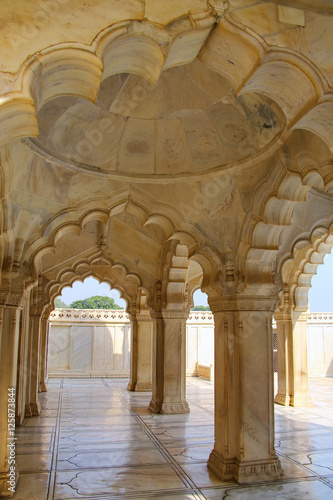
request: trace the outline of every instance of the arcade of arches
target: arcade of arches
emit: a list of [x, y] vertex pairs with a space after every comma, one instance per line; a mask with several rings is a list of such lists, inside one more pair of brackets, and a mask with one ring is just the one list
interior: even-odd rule
[[[1, 164], [0, 275], [1, 358], [0, 377], [0, 485], [5, 492], [8, 471], [7, 424], [8, 387], [16, 387], [16, 424], [39, 413], [38, 391], [45, 391], [46, 322], [57, 295], [76, 280], [92, 275], [120, 290], [132, 320], [133, 337], [130, 391], [139, 384], [146, 351], [153, 349], [151, 412], [173, 413], [189, 411], [185, 390], [185, 325], [195, 289], [201, 288], [206, 294], [215, 319], [215, 444], [207, 464], [219, 477], [244, 483], [277, 479], [283, 473], [274, 448], [274, 417], [271, 320], [276, 311], [280, 345], [279, 404], [308, 404], [302, 314], [307, 308], [307, 294], [313, 273], [333, 244], [333, 11], [331, 0], [257, 0], [185, 0], [181, 1], [117, 0], [57, 0], [50, 5], [46, 0], [1, 2], [0, 129]], [[153, 346], [147, 341], [146, 317], [153, 323]]]

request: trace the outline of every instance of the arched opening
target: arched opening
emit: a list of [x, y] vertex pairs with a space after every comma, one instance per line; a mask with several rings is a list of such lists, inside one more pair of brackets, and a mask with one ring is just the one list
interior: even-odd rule
[[311, 287], [308, 294], [309, 307], [310, 313], [321, 312], [333, 312], [333, 296], [332, 292], [333, 274], [333, 252], [332, 251], [324, 256], [323, 264], [317, 267], [316, 273], [312, 278], [311, 283]]
[[187, 375], [195, 375], [206, 380], [214, 381], [214, 318], [208, 304], [208, 298], [207, 294], [198, 289], [193, 294], [193, 306], [190, 311], [189, 317], [187, 323]]
[[[57, 298], [63, 302], [62, 308], [65, 304], [70, 309], [72, 302], [80, 300], [87, 299], [94, 296], [101, 296], [108, 297], [114, 300], [119, 307], [126, 310], [127, 305], [126, 301], [121, 296], [120, 292], [116, 288], [111, 288], [109, 284], [105, 282], [100, 282], [95, 278], [91, 276], [82, 281], [78, 280], [73, 283], [71, 287], [64, 287], [61, 293]], [[108, 309], [113, 307], [104, 307]], [[57, 307], [56, 302], [54, 307]]]
[[83, 378], [129, 376], [130, 364], [130, 321], [125, 311], [127, 305], [125, 300], [121, 298], [118, 291], [110, 288], [109, 284], [105, 282], [99, 283], [93, 276], [81, 281], [75, 281], [71, 287], [66, 287], [62, 290], [61, 301], [68, 306], [66, 309], [62, 307], [51, 312], [49, 318], [47, 373], [49, 377], [79, 377]]
[[333, 296], [332, 292], [333, 274], [333, 252], [325, 255], [322, 265], [318, 266], [316, 274], [311, 281], [311, 287], [309, 291], [309, 312], [307, 320], [307, 336], [308, 358], [308, 375], [310, 379], [316, 377], [333, 377]]
[[[330, 309], [330, 283], [329, 278], [333, 268], [331, 251], [333, 243], [332, 234], [319, 227], [314, 233], [313, 242], [299, 242], [294, 259], [286, 262], [283, 267], [284, 290], [281, 294], [279, 303], [275, 316], [278, 347], [277, 351], [278, 365], [278, 387], [275, 402], [283, 405], [300, 406], [308, 406], [313, 404], [308, 391], [308, 376], [326, 376], [331, 374], [333, 354], [331, 335], [333, 330], [328, 324], [327, 331], [324, 325], [329, 319], [329, 314], [311, 314], [310, 299], [314, 309], [320, 308], [323, 303], [325, 308]], [[325, 271], [325, 261], [328, 257], [328, 266]], [[321, 285], [321, 276], [325, 276]], [[314, 283], [314, 290], [310, 289]]]
[[[87, 0], [78, 13], [73, 2], [60, 2], [52, 14], [38, 18], [39, 36], [29, 20], [29, 1], [23, 14], [12, 1], [3, 6], [5, 43], [0, 90], [1, 199], [0, 404], [0, 494], [6, 493], [8, 466], [7, 388], [18, 385], [19, 419], [40, 415], [54, 445], [45, 497], [119, 497], [124, 492], [131, 497], [216, 496], [216, 491], [201, 490], [207, 455], [186, 452], [188, 435], [201, 439], [214, 433], [206, 424], [213, 415], [203, 393], [185, 392], [189, 340], [185, 323], [191, 313], [192, 293], [199, 288], [207, 292], [215, 323], [215, 443], [208, 465], [224, 482], [203, 483], [225, 489], [225, 479], [244, 483], [273, 482], [282, 472], [274, 447], [274, 425], [271, 321], [279, 292], [285, 284], [280, 310], [284, 345], [289, 343], [293, 376], [304, 382], [303, 350], [304, 344], [308, 291], [311, 279], [328, 243], [325, 239], [332, 213], [332, 80], [329, 0], [313, 7], [308, 0], [258, 3], [245, 1], [122, 2]], [[46, 346], [47, 319], [61, 288], [92, 275], [115, 286], [125, 295], [132, 329], [129, 391], [153, 391], [153, 396], [126, 391], [125, 382], [104, 378], [62, 388], [50, 396], [53, 414], [41, 414], [37, 391], [43, 389]], [[124, 355], [123, 341], [104, 348], [110, 334], [100, 331], [100, 312], [73, 314], [84, 334], [70, 327], [66, 358], [78, 376], [102, 373], [112, 351], [117, 364]], [[280, 266], [294, 243], [295, 263], [281, 277]], [[315, 481], [311, 481], [286, 496], [302, 495]], [[211, 315], [207, 311], [194, 311], [195, 324]], [[196, 475], [191, 468], [194, 455], [200, 457], [201, 468]], [[208, 336], [201, 345], [197, 339], [197, 350], [203, 356]], [[178, 415], [148, 415], [149, 400], [153, 411]], [[198, 410], [194, 418], [186, 413], [191, 405]], [[148, 459], [140, 443], [153, 451]], [[64, 313], [59, 320], [65, 324], [71, 313]], [[301, 401], [296, 393], [288, 393], [294, 402]], [[268, 486], [277, 494], [282, 484]], [[312, 230], [320, 220], [325, 229]], [[204, 368], [210, 359], [201, 357]], [[126, 440], [116, 449], [113, 443]], [[88, 390], [82, 397], [79, 387]]]

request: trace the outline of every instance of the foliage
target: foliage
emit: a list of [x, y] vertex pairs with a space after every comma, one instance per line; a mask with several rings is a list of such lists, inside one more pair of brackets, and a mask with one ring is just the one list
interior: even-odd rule
[[105, 296], [101, 296], [97, 295], [86, 299], [80, 300], [75, 301], [70, 304], [70, 308], [79, 309], [124, 309], [116, 303], [113, 298]]
[[57, 297], [55, 300], [54, 304], [55, 308], [69, 308], [69, 306], [59, 298]]
[[198, 305], [194, 307], [190, 310], [193, 311], [210, 311], [210, 307], [208, 306]]

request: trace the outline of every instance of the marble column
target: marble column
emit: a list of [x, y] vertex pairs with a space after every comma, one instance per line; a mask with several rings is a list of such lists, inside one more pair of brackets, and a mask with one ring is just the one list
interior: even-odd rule
[[286, 406], [312, 406], [313, 404], [308, 392], [308, 372], [307, 349], [307, 334], [306, 329], [307, 313], [292, 311], [290, 312], [279, 312], [275, 313], [275, 317], [277, 328], [277, 336], [278, 346], [277, 350], [278, 364], [278, 391], [275, 397], [275, 403]]
[[30, 314], [28, 315], [27, 348], [26, 371], [26, 381], [25, 388], [26, 386], [25, 405], [25, 417], [32, 418], [32, 408], [30, 403], [31, 399], [31, 372], [33, 341], [33, 337], [31, 327], [30, 318]]
[[16, 425], [19, 426], [23, 423], [25, 416], [26, 393], [27, 375], [28, 342], [29, 338], [29, 302], [24, 305], [20, 316], [19, 331], [18, 356], [17, 382], [16, 411]]
[[132, 332], [131, 345], [131, 364], [130, 381], [127, 387], [129, 391], [152, 391], [152, 349], [153, 327], [153, 321], [148, 311], [145, 313], [133, 314], [131, 318], [131, 328]]
[[40, 337], [40, 315], [30, 315], [29, 349], [28, 364], [28, 375], [27, 392], [26, 415], [27, 417], [34, 416], [38, 416], [40, 413], [40, 405], [38, 399], [39, 371], [39, 359]]
[[274, 413], [273, 356], [271, 324], [273, 308], [268, 300], [260, 302], [256, 300], [224, 304], [223, 310], [214, 309], [215, 331], [215, 444], [208, 461], [208, 467], [224, 480], [235, 480], [241, 484], [278, 479], [282, 470], [274, 448]]
[[[19, 318], [20, 310], [17, 306], [0, 306], [0, 336], [1, 341], [0, 388], [0, 496], [13, 496], [13, 492], [9, 488], [14, 488], [18, 478], [18, 473], [16, 468], [12, 476], [8, 476], [14, 466], [12, 459], [15, 452], [15, 409], [16, 391], [17, 369], [18, 340], [19, 336]], [[9, 389], [13, 389], [13, 393], [9, 394]], [[9, 479], [12, 479], [12, 483], [8, 483]]]
[[153, 344], [152, 399], [149, 406], [149, 410], [154, 413], [184, 413], [189, 412], [189, 408], [186, 398], [186, 320], [189, 312], [169, 311], [157, 312], [151, 313], [154, 321]]
[[47, 392], [47, 387], [46, 383], [47, 377], [47, 355], [48, 333], [48, 318], [42, 317], [40, 324], [40, 344], [39, 367], [39, 389], [38, 387], [39, 392]]

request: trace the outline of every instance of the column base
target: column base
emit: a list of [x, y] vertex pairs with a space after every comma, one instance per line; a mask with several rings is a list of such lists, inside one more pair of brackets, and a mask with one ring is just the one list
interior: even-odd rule
[[155, 402], [154, 400], [151, 400], [149, 406], [148, 405], [148, 410], [152, 413], [161, 413], [161, 409], [162, 403]]
[[289, 406], [290, 404], [290, 398], [289, 396], [278, 393], [277, 393], [274, 400], [275, 403], [284, 406]]
[[19, 477], [19, 474], [17, 470], [15, 472], [15, 481], [9, 482], [10, 481], [10, 477], [7, 472], [0, 472], [0, 497], [8, 498], [12, 498], [14, 496]]
[[127, 386], [127, 390], [130, 391], [143, 392], [147, 391], [148, 392], [152, 391], [152, 382], [129, 382]]
[[186, 401], [178, 403], [166, 402], [162, 402], [158, 403], [152, 400], [151, 401], [148, 408], [150, 412], [154, 413], [167, 414], [181, 414], [190, 412], [190, 409], [188, 404]]
[[275, 403], [281, 405], [285, 406], [302, 407], [310, 407], [314, 406], [313, 402], [311, 398], [308, 394], [299, 395], [295, 396], [290, 396], [284, 395], [277, 393], [275, 397]]
[[38, 402], [30, 405], [31, 409], [32, 416], [39, 416], [41, 412], [40, 403]]
[[28, 404], [26, 405], [25, 406], [25, 417], [29, 418], [33, 416], [31, 406], [32, 405]]
[[277, 480], [278, 480], [283, 472], [279, 459], [277, 457], [266, 460], [246, 461], [239, 462], [239, 459], [226, 459], [219, 453], [215, 450], [213, 450], [210, 455], [207, 465], [221, 480], [235, 480], [240, 484], [247, 484]]
[[45, 392], [47, 392], [47, 387], [45, 381], [43, 384], [42, 382], [39, 386], [39, 391], [40, 393]]
[[130, 391], [135, 391], [136, 384], [137, 384], [136, 382], [132, 382], [130, 381], [127, 386], [127, 390]]
[[151, 392], [152, 390], [152, 382], [137, 382], [135, 389], [135, 391], [140, 392]]

